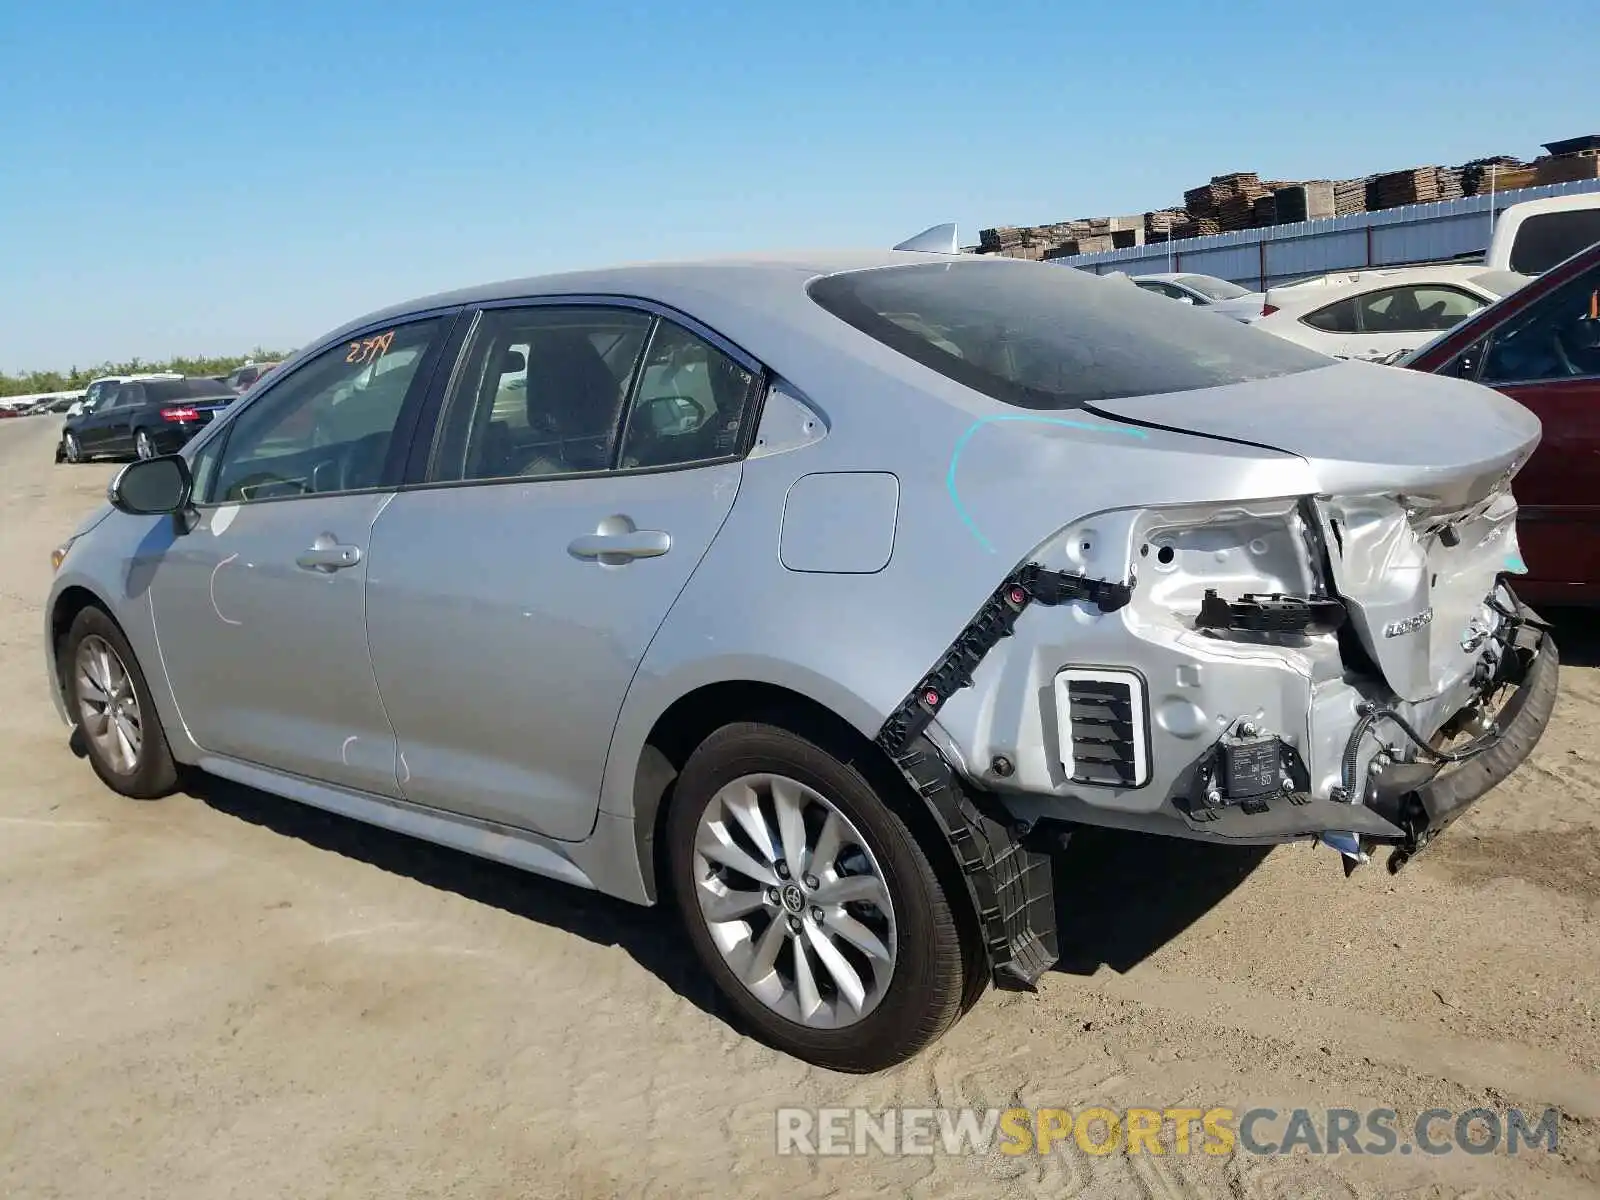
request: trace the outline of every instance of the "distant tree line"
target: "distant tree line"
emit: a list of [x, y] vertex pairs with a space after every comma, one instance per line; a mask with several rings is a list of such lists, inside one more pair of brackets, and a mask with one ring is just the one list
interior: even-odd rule
[[189, 376], [224, 375], [248, 361], [275, 361], [287, 358], [292, 351], [275, 351], [258, 347], [248, 355], [208, 357], [177, 357], [161, 362], [147, 362], [136, 357], [121, 363], [105, 362], [86, 368], [72, 367], [67, 372], [39, 371], [15, 374], [0, 373], [0, 397], [78, 390], [85, 388], [93, 379], [104, 376], [160, 372], [172, 372]]

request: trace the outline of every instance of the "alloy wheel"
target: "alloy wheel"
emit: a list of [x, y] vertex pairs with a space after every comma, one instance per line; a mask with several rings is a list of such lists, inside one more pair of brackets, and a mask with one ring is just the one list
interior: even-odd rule
[[130, 674], [115, 650], [106, 640], [95, 634], [82, 639], [76, 654], [76, 690], [80, 723], [85, 734], [102, 754], [107, 765], [118, 774], [131, 775], [137, 770], [143, 741], [142, 714]]
[[139, 430], [135, 438], [135, 447], [137, 457], [142, 460], [155, 457], [155, 452], [149, 436], [145, 431]]
[[64, 455], [69, 463], [77, 463], [81, 461], [81, 448], [75, 434], [67, 433], [64, 439]]
[[894, 906], [882, 870], [859, 830], [825, 795], [787, 776], [764, 773], [741, 776], [716, 792], [699, 819], [694, 850], [695, 890], [702, 918], [727, 966], [753, 996], [781, 1016], [812, 1028], [841, 1028], [856, 1024], [875, 1009], [888, 987], [897, 961]]

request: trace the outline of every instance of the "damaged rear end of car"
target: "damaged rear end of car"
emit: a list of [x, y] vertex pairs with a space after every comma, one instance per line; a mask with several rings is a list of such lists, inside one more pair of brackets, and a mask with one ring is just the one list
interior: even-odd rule
[[[843, 319], [945, 376], [1008, 406], [950, 460], [947, 487], [961, 526], [953, 538], [977, 537], [996, 564], [993, 591], [882, 724], [876, 740], [936, 812], [967, 873], [999, 984], [1029, 987], [1057, 956], [1046, 854], [1078, 825], [1097, 825], [1243, 846], [1318, 838], [1340, 853], [1347, 872], [1384, 846], [1396, 872], [1527, 758], [1548, 723], [1556, 692], [1557, 652], [1546, 625], [1519, 600], [1514, 479], [1541, 436], [1537, 420], [1522, 407], [1478, 386], [1281, 352], [1252, 330], [1190, 327], [1095, 280], [1061, 283], [1061, 311], [1049, 269], [1018, 268], [1005, 283], [1031, 293], [1038, 313], [1004, 313], [1012, 298], [997, 289], [983, 299], [989, 319], [964, 322], [955, 303], [884, 283], [831, 302]], [[923, 272], [930, 295], [970, 268]]]

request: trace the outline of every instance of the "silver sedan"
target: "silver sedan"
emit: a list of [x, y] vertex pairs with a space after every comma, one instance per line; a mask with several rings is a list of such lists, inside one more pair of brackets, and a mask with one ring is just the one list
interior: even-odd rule
[[1083, 823], [1231, 844], [1321, 839], [1353, 866], [1384, 845], [1401, 865], [1522, 761], [1545, 728], [1555, 688], [1555, 648], [1508, 584], [1520, 568], [1510, 483], [1540, 435], [1525, 409], [1473, 383], [1343, 362], [1073, 270], [914, 249], [643, 266], [502, 283], [399, 305], [333, 332], [287, 361], [180, 452], [125, 467], [103, 505], [58, 552], [44, 630], [52, 690], [100, 778], [122, 795], [153, 798], [199, 770], [645, 905], [673, 898], [690, 941], [746, 1028], [807, 1061], [860, 1072], [905, 1059], [938, 1038], [990, 985], [1029, 989], [1058, 955], [1048, 850]]

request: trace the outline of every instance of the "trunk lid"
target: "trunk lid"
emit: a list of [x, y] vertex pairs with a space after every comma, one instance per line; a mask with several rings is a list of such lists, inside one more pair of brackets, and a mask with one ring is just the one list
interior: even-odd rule
[[1509, 469], [1521, 468], [1542, 434], [1537, 416], [1507, 396], [1467, 381], [1350, 360], [1316, 370], [1212, 389], [1097, 401], [1089, 407], [1110, 418], [1291, 453], [1311, 463], [1323, 495], [1417, 491], [1463, 502], [1486, 495]]
[[1496, 619], [1484, 603], [1501, 572], [1522, 573], [1510, 483], [1540, 440], [1539, 419], [1510, 398], [1475, 384], [1401, 369], [1351, 362], [1301, 374], [1205, 391], [1097, 402], [1093, 407], [1108, 417], [1297, 454], [1309, 464], [1318, 487], [1315, 505], [1337, 592], [1346, 602], [1353, 628], [1391, 689], [1403, 700], [1420, 701], [1438, 695], [1473, 669], [1482, 641], [1482, 626]]

